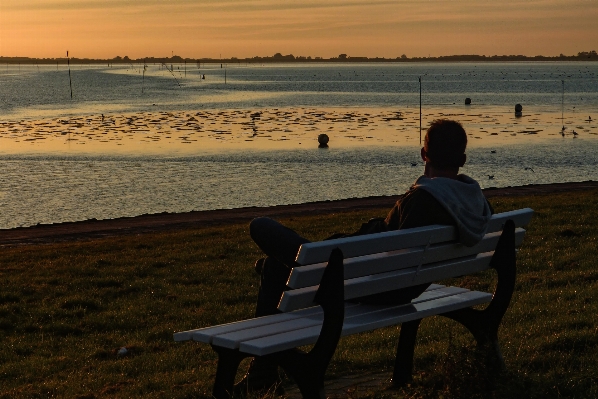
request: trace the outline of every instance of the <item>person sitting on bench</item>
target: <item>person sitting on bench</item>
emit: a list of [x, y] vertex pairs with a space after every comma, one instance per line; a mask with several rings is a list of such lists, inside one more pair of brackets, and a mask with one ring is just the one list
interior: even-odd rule
[[[421, 157], [425, 164], [424, 173], [392, 208], [386, 218], [376, 218], [364, 223], [358, 231], [352, 234], [336, 234], [330, 238], [376, 233], [392, 230], [413, 228], [436, 224], [456, 226], [461, 244], [472, 246], [479, 242], [486, 232], [493, 211], [475, 180], [458, 172], [466, 160], [467, 135], [459, 122], [443, 119], [433, 122], [427, 131]], [[299, 265], [294, 260], [301, 244], [310, 242], [291, 229], [269, 218], [261, 217], [253, 220], [250, 225], [250, 236], [267, 257], [256, 261], [255, 269], [261, 276], [255, 315], [257, 317], [278, 313], [277, 307], [292, 268]], [[254, 392], [279, 387], [280, 380], [277, 365], [255, 357], [241, 382], [235, 385], [235, 393]], [[401, 304], [408, 303], [425, 291], [429, 283], [360, 298], [353, 301], [371, 304]]]

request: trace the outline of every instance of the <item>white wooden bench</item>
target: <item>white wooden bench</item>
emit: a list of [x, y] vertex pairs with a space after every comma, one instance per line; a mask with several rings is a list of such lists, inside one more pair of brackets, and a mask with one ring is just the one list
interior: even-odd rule
[[[419, 324], [424, 317], [442, 315], [460, 322], [470, 330], [479, 344], [489, 344], [496, 352], [498, 359], [502, 361], [497, 335], [499, 324], [509, 304], [515, 283], [515, 253], [526, 231], [521, 228], [530, 222], [533, 211], [527, 208], [493, 215], [487, 233], [481, 242], [472, 248], [458, 244], [455, 227], [438, 225], [309, 243], [301, 246], [296, 259], [301, 266], [293, 268], [279, 306], [280, 314], [204, 328], [175, 333], [175, 341], [191, 340], [211, 344], [219, 356], [213, 396], [217, 398], [229, 398], [240, 361], [248, 356], [264, 356], [278, 363], [297, 384], [305, 398], [324, 398], [323, 382], [325, 371], [333, 355], [340, 337], [402, 323], [392, 382], [399, 385], [411, 380], [415, 340]], [[394, 306], [368, 305], [344, 301], [392, 290], [480, 272], [490, 268], [497, 269], [498, 281], [494, 294], [434, 284], [409, 304]], [[315, 344], [310, 352], [304, 353], [294, 348]], [[490, 302], [484, 310], [476, 310], [471, 307]]]

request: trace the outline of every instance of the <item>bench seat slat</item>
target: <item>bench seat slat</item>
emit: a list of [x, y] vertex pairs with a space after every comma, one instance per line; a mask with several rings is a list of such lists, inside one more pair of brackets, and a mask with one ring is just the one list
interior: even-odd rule
[[[491, 300], [492, 294], [474, 291], [462, 293], [429, 301], [378, 310], [373, 315], [369, 312], [363, 315], [345, 319], [342, 334], [344, 336], [414, 320], [488, 302]], [[240, 343], [239, 350], [244, 353], [261, 356], [301, 346], [315, 343], [319, 335], [321, 326], [314, 326], [303, 329], [292, 331], [273, 336], [264, 337]]]
[[[295, 261], [301, 265], [307, 265], [315, 263], [326, 262], [334, 248], [340, 248], [346, 258], [350, 258], [369, 254], [427, 245], [456, 240], [457, 236], [456, 230], [453, 226], [433, 225], [405, 230], [401, 230], [315, 242], [304, 244], [300, 247]], [[523, 227], [530, 222], [533, 212], [530, 208], [522, 209], [493, 215], [489, 223], [487, 233], [500, 231], [507, 220], [513, 220], [515, 227]]]
[[[239, 348], [241, 342], [248, 341], [263, 337], [273, 336], [291, 331], [304, 329], [314, 326], [321, 326], [323, 319], [323, 312], [321, 308], [317, 307], [320, 312], [284, 322], [275, 322], [268, 324], [255, 327], [250, 327], [232, 332], [223, 334], [218, 334], [214, 336], [211, 343], [217, 346], [233, 349]], [[443, 287], [441, 288], [427, 291], [423, 293], [417, 298], [414, 299], [412, 303], [421, 303], [470, 291], [459, 287]], [[371, 312], [375, 312], [390, 306], [373, 306], [347, 302], [345, 305], [345, 320]], [[273, 321], [277, 318], [272, 317]]]
[[281, 313], [276, 315], [260, 317], [229, 323], [208, 327], [180, 332], [174, 334], [174, 341], [182, 341], [194, 339], [199, 342], [210, 343], [213, 336], [235, 331], [242, 329], [256, 327], [273, 323], [278, 323], [317, 313], [320, 312], [316, 306], [287, 313]]
[[[346, 300], [420, 284], [429, 283], [442, 279], [479, 272], [488, 269], [493, 252], [487, 252], [474, 256], [445, 262], [423, 265], [418, 272], [416, 267], [345, 280], [344, 284]], [[283, 292], [278, 309], [285, 312], [310, 306], [313, 302], [318, 286], [311, 286]]]
[[[502, 232], [493, 232], [486, 235], [481, 242], [470, 248], [458, 243], [438, 244], [426, 248], [422, 247], [412, 248], [357, 257], [344, 260], [344, 278], [349, 279], [359, 277], [370, 274], [374, 274], [416, 266], [423, 262], [427, 263], [436, 262], [473, 255], [482, 252], [486, 252], [494, 250]], [[315, 265], [299, 266], [292, 269], [287, 286], [294, 289], [311, 286], [319, 284], [327, 263], [320, 263]], [[520, 246], [523, 241], [525, 230], [518, 227], [516, 231], [516, 245]]]
[[[297, 310], [291, 312], [249, 319], [213, 326], [179, 332], [174, 334], [174, 338], [175, 342], [190, 340], [211, 344], [214, 337], [217, 336], [237, 331], [246, 330], [258, 327], [271, 325], [303, 317], [308, 317], [322, 313], [321, 307], [317, 306], [313, 306], [308, 308]], [[443, 285], [433, 284], [416, 299], [427, 300], [432, 297], [437, 297], [439, 294], [434, 291], [447, 288]], [[347, 309], [358, 304], [347, 303], [346, 308]]]
[[323, 312], [321, 312], [312, 316], [298, 318], [280, 323], [272, 324], [248, 330], [243, 330], [221, 335], [215, 336], [212, 341], [212, 345], [233, 349], [237, 348], [240, 341], [256, 339], [261, 337], [275, 335], [290, 331], [301, 329], [313, 326], [321, 326], [323, 319]]

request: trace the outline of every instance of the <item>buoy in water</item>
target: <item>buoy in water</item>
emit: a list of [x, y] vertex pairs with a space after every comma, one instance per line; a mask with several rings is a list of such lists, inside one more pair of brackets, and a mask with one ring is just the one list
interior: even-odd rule
[[515, 116], [522, 116], [522, 105], [520, 104], [516, 104], [515, 107]]
[[319, 148], [327, 148], [328, 146], [329, 138], [327, 134], [319, 134], [318, 137]]
[[469, 105], [471, 104], [471, 100], [470, 98], [466, 98], [465, 101], [465, 105]]

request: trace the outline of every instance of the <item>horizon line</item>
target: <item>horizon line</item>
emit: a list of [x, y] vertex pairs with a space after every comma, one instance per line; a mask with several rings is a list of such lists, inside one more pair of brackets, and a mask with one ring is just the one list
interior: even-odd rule
[[161, 57], [150, 56], [152, 57], [130, 58], [126, 55], [122, 57], [118, 55], [112, 58], [65, 57], [45, 58], [22, 56], [0, 56], [0, 62], [14, 61], [31, 62], [39, 61], [50, 62], [69, 60], [78, 60], [91, 62], [116, 63], [143, 62], [149, 60], [156, 62], [228, 62], [232, 63], [243, 62], [294, 62], [298, 61], [315, 62], [331, 61], [352, 62], [375, 61], [403, 61], [450, 60], [462, 61], [473, 60], [478, 61], [482, 60], [499, 61], [512, 60], [516, 61], [523, 60], [598, 60], [598, 55], [595, 50], [576, 53], [578, 55], [565, 55], [551, 56], [537, 55], [533, 56], [521, 55], [495, 55], [461, 54], [440, 56], [416, 57], [408, 57], [404, 54], [393, 58], [377, 57], [351, 56], [343, 53], [336, 57], [325, 58], [321, 57], [285, 55], [277, 53], [272, 56], [265, 56], [217, 58], [206, 57], [198, 58], [183, 57], [176, 55]]

